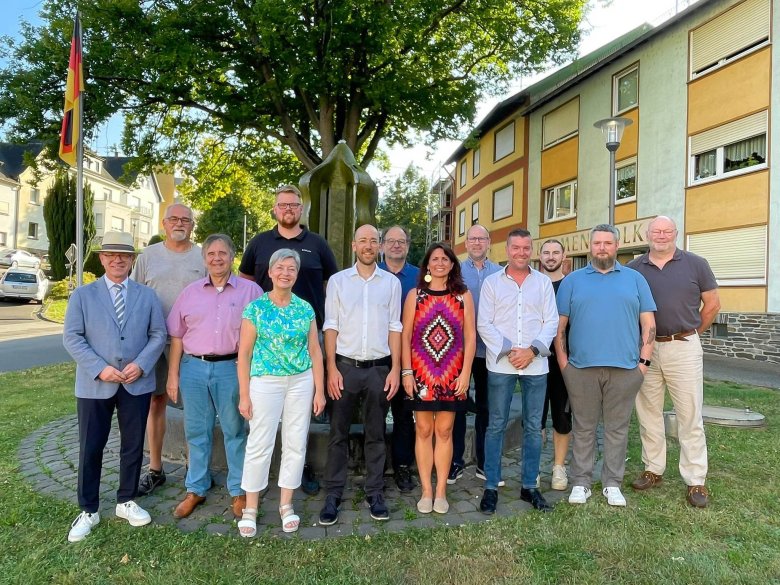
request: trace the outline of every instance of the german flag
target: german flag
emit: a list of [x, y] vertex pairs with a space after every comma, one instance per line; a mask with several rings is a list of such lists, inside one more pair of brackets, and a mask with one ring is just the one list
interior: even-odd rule
[[84, 88], [82, 58], [82, 39], [79, 15], [77, 14], [74, 20], [74, 28], [71, 46], [64, 105], [64, 116], [62, 124], [59, 155], [62, 160], [71, 166], [77, 166], [77, 155], [78, 143], [81, 138], [80, 117]]

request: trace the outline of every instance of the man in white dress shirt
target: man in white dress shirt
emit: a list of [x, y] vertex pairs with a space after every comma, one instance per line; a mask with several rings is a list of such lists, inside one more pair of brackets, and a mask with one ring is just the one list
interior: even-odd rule
[[362, 400], [363, 406], [366, 501], [375, 520], [389, 520], [389, 512], [383, 497], [384, 482], [383, 477], [386, 456], [385, 439], [385, 420], [390, 402], [400, 386], [401, 323], [400, 319], [401, 287], [399, 280], [390, 273], [379, 268], [376, 263], [380, 242], [378, 230], [369, 224], [357, 228], [352, 245], [356, 258], [355, 265], [336, 274], [328, 281], [323, 329], [327, 367], [327, 389], [332, 402], [328, 458], [324, 480], [327, 496], [319, 517], [321, 525], [332, 525], [338, 520], [339, 508], [347, 478], [349, 431], [355, 409]]

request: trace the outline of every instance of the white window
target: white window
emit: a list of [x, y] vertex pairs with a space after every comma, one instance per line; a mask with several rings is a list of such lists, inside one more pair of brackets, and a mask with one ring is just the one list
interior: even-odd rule
[[545, 206], [544, 221], [550, 221], [572, 217], [576, 214], [576, 205], [575, 207], [577, 185], [576, 180], [568, 183], [563, 184], [550, 188], [545, 191]]
[[111, 221], [111, 226], [112, 230], [117, 231], [124, 231], [124, 220], [123, 218], [119, 218], [112, 216]]
[[140, 224], [140, 229], [142, 234], [149, 234], [150, 232], [150, 222], [146, 221], [141, 221]]
[[493, 210], [492, 219], [495, 221], [511, 216], [513, 212], [513, 184], [510, 184], [493, 192]]
[[0, 232], [0, 245], [4, 246], [7, 245], [7, 232]]
[[473, 201], [471, 208], [471, 225], [477, 224], [479, 219], [479, 201]]
[[30, 203], [33, 204], [40, 204], [40, 190], [37, 188], [32, 188], [30, 192]]
[[10, 211], [10, 206], [8, 202], [4, 201], [0, 201], [0, 214], [3, 215], [9, 215]]
[[465, 186], [467, 181], [467, 164], [465, 160], [461, 163], [460, 168], [460, 183], [459, 183], [461, 187]]
[[494, 147], [494, 162], [506, 157], [515, 151], [515, 123], [513, 121], [495, 132], [494, 137], [495, 142]]
[[104, 189], [104, 199], [107, 201], [111, 201], [112, 199], [112, 191], [109, 189]]
[[633, 157], [616, 163], [616, 191], [615, 196], [617, 204], [636, 200], [636, 178], [637, 172], [636, 157]]
[[140, 210], [141, 206], [141, 201], [139, 197], [135, 196], [131, 196], [130, 201], [130, 206], [137, 210]]
[[95, 213], [95, 226], [97, 230], [103, 230], [103, 214], [101, 213]]
[[464, 235], [466, 230], [466, 212], [464, 208], [459, 211], [458, 224], [458, 229], [459, 235]]
[[479, 175], [480, 171], [480, 159], [481, 151], [478, 146], [472, 153], [472, 176], [475, 177]]
[[689, 235], [687, 239], [687, 249], [707, 259], [719, 284], [724, 285], [739, 286], [766, 285], [767, 259], [767, 227], [764, 225], [745, 228]]
[[39, 235], [39, 224], [31, 222], [28, 225], [28, 239], [38, 239]]
[[614, 76], [613, 81], [613, 114], [618, 115], [633, 108], [638, 105], [639, 81], [639, 67], [636, 65], [627, 70]]
[[771, 5], [769, 0], [745, 0], [690, 33], [690, 48], [691, 78], [701, 75], [730, 62], [769, 43]]
[[544, 116], [543, 121], [543, 149], [563, 141], [577, 134], [578, 130], [579, 112], [579, 99], [576, 98], [566, 103]]
[[95, 170], [98, 174], [100, 171], [100, 162], [96, 160], [95, 163]]
[[767, 112], [763, 111], [709, 130], [690, 137], [690, 185], [742, 174], [766, 168], [767, 138]]

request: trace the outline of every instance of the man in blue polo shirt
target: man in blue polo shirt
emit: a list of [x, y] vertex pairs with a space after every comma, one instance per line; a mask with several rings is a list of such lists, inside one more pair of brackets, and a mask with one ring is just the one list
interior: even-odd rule
[[557, 302], [560, 318], [555, 343], [555, 351], [568, 392], [573, 418], [571, 476], [572, 489], [568, 503], [584, 505], [591, 494], [591, 488], [597, 425], [602, 417], [604, 428], [604, 459], [601, 477], [604, 495], [611, 506], [626, 506], [626, 501], [620, 489], [624, 477], [629, 424], [634, 402], [650, 362], [655, 336], [655, 303], [646, 280], [641, 274], [618, 263], [619, 231], [611, 225], [603, 224], [594, 227], [590, 234], [591, 263], [565, 277], [558, 290]]
[[[404, 401], [407, 396], [405, 392], [397, 392], [391, 400], [391, 409], [393, 418], [392, 451], [392, 459], [396, 484], [401, 493], [410, 492], [417, 486], [411, 474], [411, 466], [414, 460], [415, 429], [412, 409], [404, 408]], [[406, 261], [410, 248], [411, 240], [409, 232], [399, 224], [384, 230], [382, 245], [384, 260], [378, 263], [378, 267], [393, 274], [399, 279], [402, 288], [401, 309], [407, 294], [417, 286], [419, 269]]]

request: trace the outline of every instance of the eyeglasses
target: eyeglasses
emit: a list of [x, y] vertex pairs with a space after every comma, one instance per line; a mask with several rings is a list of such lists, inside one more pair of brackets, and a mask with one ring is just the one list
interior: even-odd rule
[[675, 230], [652, 230], [651, 233], [653, 236], [662, 235], [671, 236], [675, 234]]
[[468, 237], [467, 240], [469, 242], [478, 242], [480, 243], [489, 241], [489, 237]]
[[117, 259], [122, 260], [131, 260], [134, 255], [132, 254], [126, 253], [102, 252], [101, 253], [104, 257], [109, 260]]
[[284, 210], [291, 210], [295, 211], [301, 207], [301, 203], [277, 203], [276, 205], [279, 209]]
[[405, 239], [386, 239], [385, 238], [384, 243], [392, 247], [396, 245], [403, 246], [407, 245], [407, 240]]
[[170, 216], [164, 219], [167, 219], [165, 220], [173, 224], [180, 223], [183, 225], [188, 225], [193, 222], [191, 218], [183, 217]]

